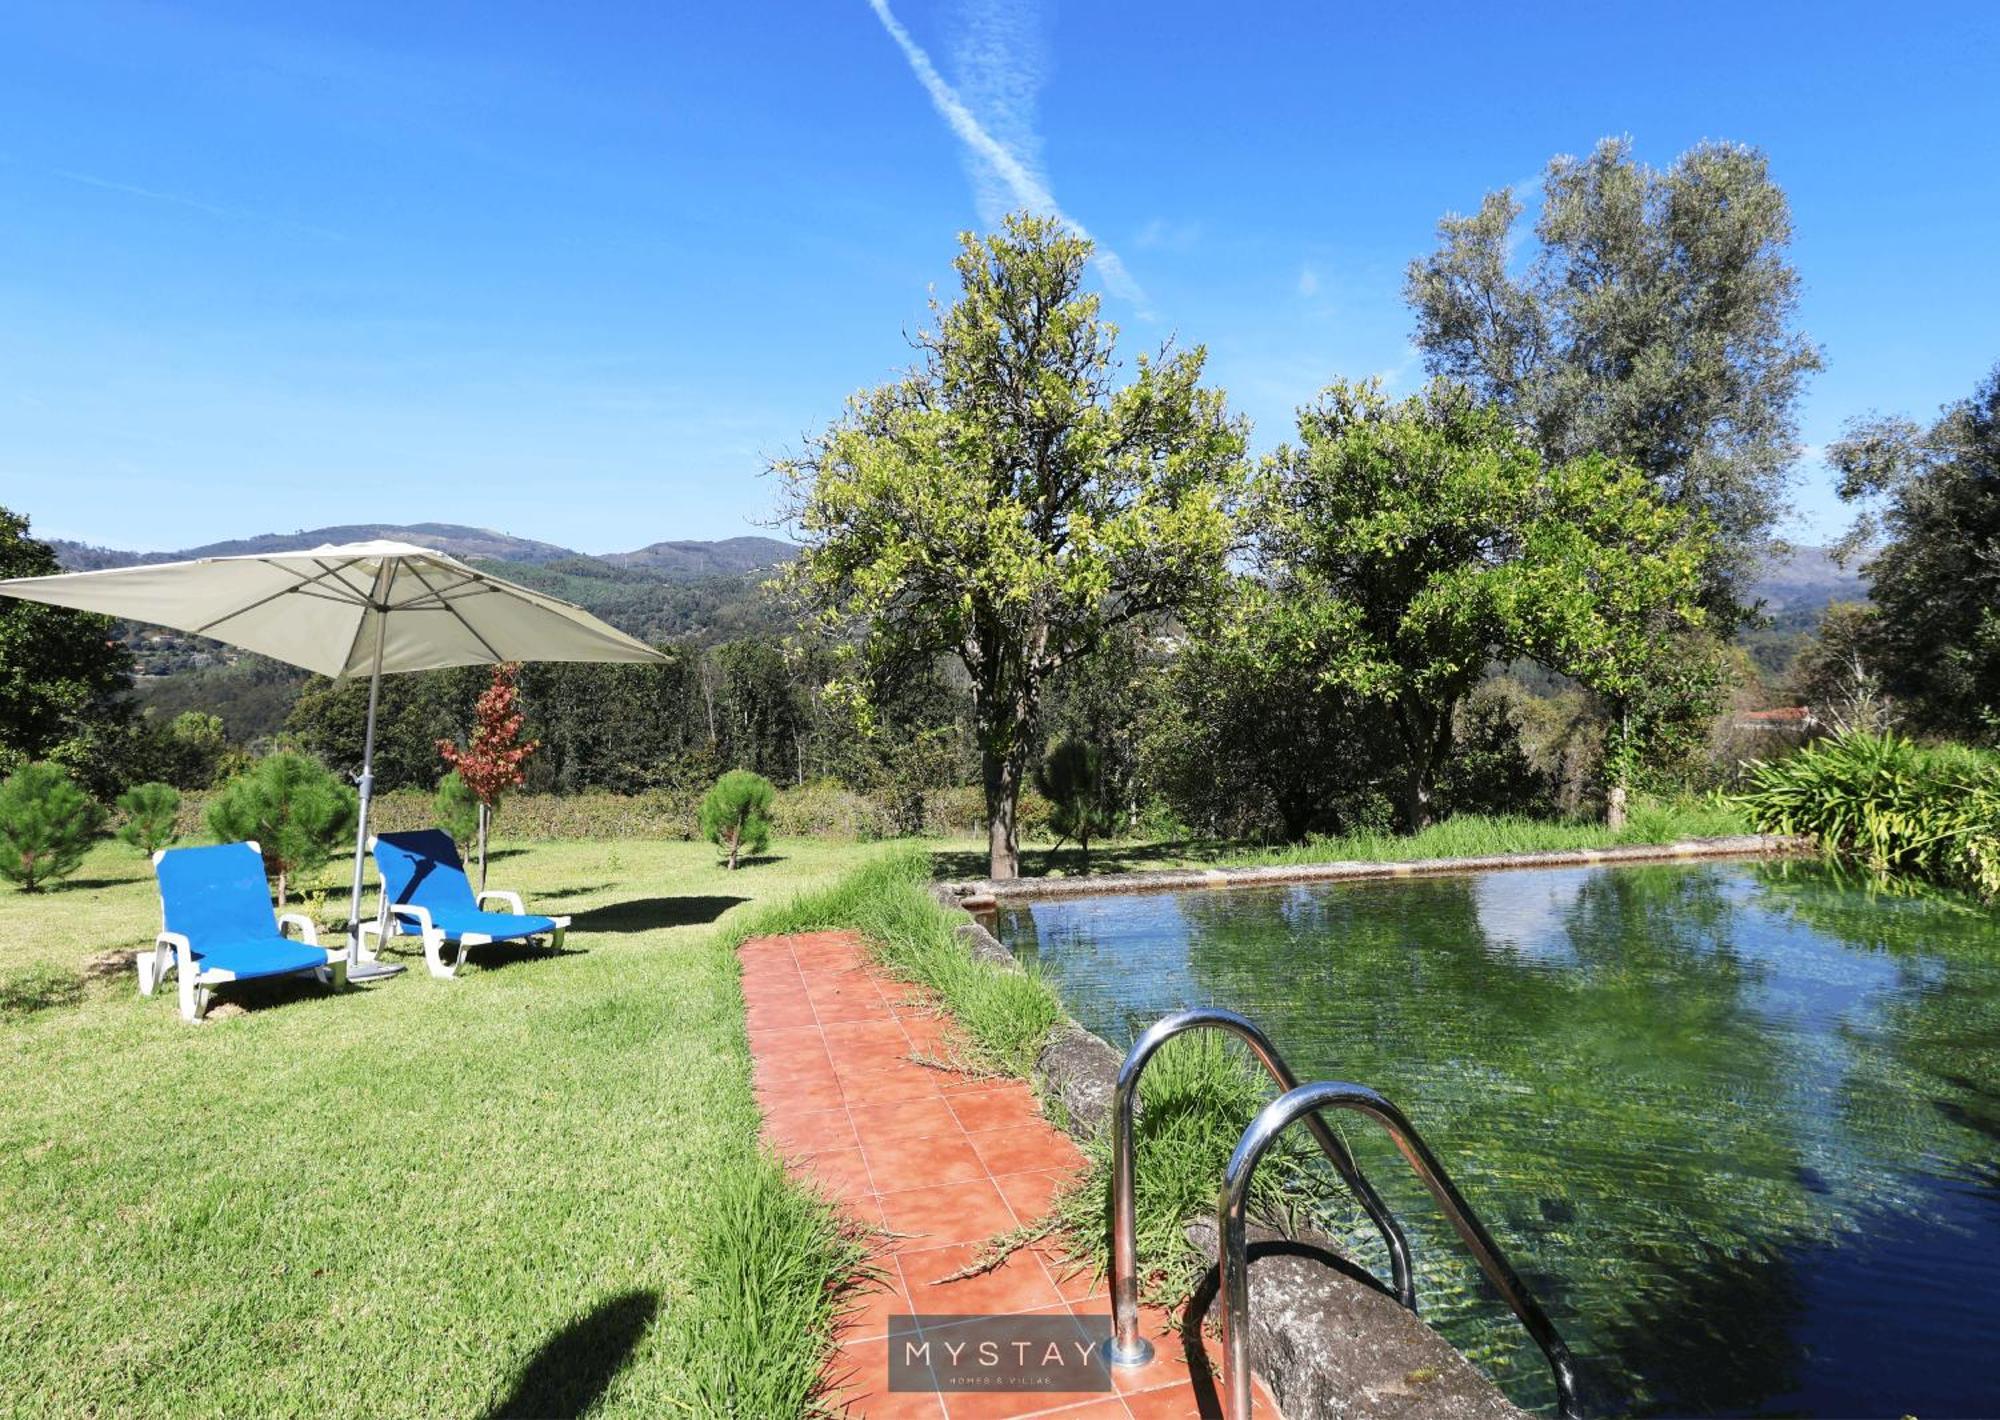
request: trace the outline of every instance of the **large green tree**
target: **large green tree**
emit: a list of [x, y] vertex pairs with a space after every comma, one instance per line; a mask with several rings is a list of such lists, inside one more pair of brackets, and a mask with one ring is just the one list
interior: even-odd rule
[[1524, 657], [1581, 682], [1617, 706], [1635, 703], [1686, 655], [1673, 633], [1701, 625], [1700, 573], [1713, 542], [1704, 518], [1659, 499], [1639, 472], [1599, 453], [1551, 463], [1517, 431], [1505, 411], [1441, 380], [1417, 396], [1392, 404], [1374, 383], [1333, 385], [1299, 415], [1299, 445], [1280, 448], [1259, 474], [1255, 516], [1264, 573], [1277, 592], [1263, 613], [1264, 636], [1284, 643], [1329, 684], [1344, 686], [1384, 708], [1402, 748], [1401, 817], [1412, 831], [1433, 820], [1437, 771], [1452, 742], [1454, 713], [1492, 664]]
[[1082, 283], [1092, 245], [1054, 219], [1021, 214], [984, 239], [965, 235], [956, 265], [961, 294], [916, 341], [919, 363], [905, 378], [862, 395], [800, 457], [776, 463], [792, 494], [786, 511], [806, 546], [787, 574], [790, 587], [829, 620], [865, 624], [870, 657], [920, 667], [939, 655], [956, 656], [970, 680], [995, 877], [1018, 873], [1017, 804], [1033, 751], [1043, 689], [1062, 665], [1091, 653], [1108, 629], [1201, 603], [1220, 590], [1235, 534], [1232, 510], [1243, 480], [1245, 425], [1229, 416], [1222, 392], [1201, 385], [1202, 349], [1141, 356], [1130, 382], [1119, 385], [1115, 333]]
[[1530, 428], [1541, 452], [1555, 461], [1599, 451], [1635, 465], [1670, 503], [1705, 513], [1721, 534], [1704, 574], [1704, 602], [1723, 620], [1735, 618], [1785, 500], [1785, 483], [1798, 451], [1794, 408], [1805, 377], [1820, 366], [1819, 353], [1793, 326], [1800, 282], [1786, 255], [1792, 233], [1789, 206], [1760, 151], [1731, 144], [1704, 143], [1683, 154], [1663, 173], [1635, 161], [1626, 140], [1604, 140], [1588, 158], [1557, 157], [1546, 168], [1530, 254], [1517, 256], [1523, 205], [1510, 189], [1489, 193], [1473, 216], [1449, 216], [1438, 225], [1439, 248], [1410, 266], [1405, 293], [1417, 316], [1416, 339], [1431, 373], [1467, 384]]
[[1366, 704], [1350, 684], [1327, 677], [1319, 648], [1299, 635], [1311, 622], [1285, 603], [1297, 584], [1275, 588], [1245, 576], [1221, 613], [1190, 629], [1163, 675], [1164, 689], [1147, 719], [1143, 749], [1149, 782], [1193, 831], [1224, 837], [1262, 836], [1275, 831], [1289, 841], [1302, 841], [1312, 832], [1337, 833], [1356, 827], [1379, 800], [1378, 785], [1397, 757], [1398, 745], [1375, 707]]
[[[77, 773], [102, 793], [118, 787], [118, 760], [129, 722], [130, 656], [114, 639], [113, 622], [101, 616], [0, 596], [0, 775], [28, 761], [47, 759]], [[29, 536], [29, 519], [0, 507], [0, 579], [54, 575], [62, 571], [51, 547]]]
[[2000, 740], [2000, 366], [1995, 366], [1971, 398], [1948, 407], [1928, 429], [1901, 417], [1854, 423], [1829, 454], [1841, 476], [1840, 493], [1865, 509], [1853, 542], [1877, 545], [1863, 567], [1876, 613], [1866, 628], [1868, 649], [1860, 653], [1882, 676], [1886, 689], [1921, 728], [1967, 737]]

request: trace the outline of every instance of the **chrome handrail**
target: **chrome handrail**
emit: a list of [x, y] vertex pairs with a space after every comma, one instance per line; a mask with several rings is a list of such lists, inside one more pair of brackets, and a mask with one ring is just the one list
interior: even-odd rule
[[[1299, 1083], [1274, 1045], [1257, 1026], [1239, 1014], [1216, 1008], [1196, 1008], [1165, 1017], [1146, 1031], [1132, 1047], [1119, 1071], [1112, 1101], [1112, 1235], [1111, 1286], [1114, 1329], [1104, 1352], [1114, 1365], [1139, 1366], [1152, 1359], [1153, 1347], [1140, 1335], [1136, 1246], [1134, 1118], [1139, 1078], [1152, 1056], [1168, 1039], [1191, 1029], [1208, 1028], [1231, 1032], [1243, 1040], [1283, 1091], [1293, 1091]], [[1389, 1252], [1395, 1292], [1400, 1302], [1414, 1312], [1417, 1307], [1407, 1240], [1383, 1201], [1363, 1176], [1346, 1147], [1326, 1123], [1314, 1115], [1307, 1124], [1319, 1146], [1381, 1232]]]
[[1555, 1377], [1559, 1415], [1569, 1420], [1577, 1415], [1572, 1356], [1554, 1327], [1416, 1130], [1396, 1107], [1380, 1093], [1355, 1083], [1321, 1082], [1292, 1088], [1262, 1111], [1244, 1133], [1229, 1162], [1218, 1203], [1218, 1239], [1222, 1312], [1222, 1392], [1226, 1420], [1249, 1420], [1252, 1410], [1248, 1317], [1247, 1201], [1256, 1165], [1282, 1131], [1302, 1115], [1316, 1122], [1322, 1109], [1344, 1109], [1359, 1113], [1384, 1127], [1404, 1157], [1546, 1357]]

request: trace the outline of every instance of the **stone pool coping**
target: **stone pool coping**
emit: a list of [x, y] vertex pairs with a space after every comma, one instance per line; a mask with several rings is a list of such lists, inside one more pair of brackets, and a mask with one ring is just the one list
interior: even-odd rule
[[[1259, 1232], [1250, 1251], [1252, 1369], [1285, 1415], [1364, 1414], [1375, 1420], [1530, 1420], [1480, 1371], [1426, 1322], [1402, 1308], [1381, 1286], [1364, 1281], [1326, 1238], [1287, 1239]], [[1114, 1047], [1065, 1014], [1049, 1032], [1029, 1074], [1040, 1096], [1057, 1101], [1070, 1133], [1086, 1139], [1102, 1131], [1123, 1057]], [[937, 883], [932, 892], [940, 905], [964, 918], [954, 931], [971, 956], [1008, 970], [1022, 970], [1012, 953], [968, 910], [961, 884]], [[1214, 1257], [1214, 1223], [1195, 1218], [1187, 1227], [1190, 1241]], [[1199, 1327], [1215, 1304], [1212, 1290], [1196, 1296], [1192, 1324]], [[1128, 873], [1124, 878], [1164, 876]]]
[[1815, 851], [1811, 839], [1785, 835], [1752, 834], [1687, 839], [1665, 844], [1624, 845], [1601, 849], [1561, 850], [1378, 862], [1347, 860], [1251, 867], [1167, 869], [1066, 878], [1045, 877], [947, 882], [937, 885], [950, 904], [975, 911], [1000, 902], [1142, 892], [1285, 885], [1318, 882], [1401, 878], [1511, 869], [1630, 864], [1708, 859], [1800, 856]]

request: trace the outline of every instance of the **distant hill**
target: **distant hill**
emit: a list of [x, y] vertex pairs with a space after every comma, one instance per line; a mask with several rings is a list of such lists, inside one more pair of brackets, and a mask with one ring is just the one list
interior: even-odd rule
[[330, 526], [218, 542], [166, 552], [135, 552], [60, 540], [51, 542], [64, 568], [76, 571], [212, 557], [299, 550], [327, 544], [383, 539], [410, 542], [469, 560], [535, 565], [582, 560], [645, 570], [660, 579], [674, 581], [738, 575], [773, 567], [789, 559], [795, 550], [790, 544], [771, 538], [749, 536], [713, 541], [663, 541], [632, 551], [592, 558], [573, 549], [492, 530], [445, 523], [420, 523], [408, 525], [368, 524]]
[[[787, 630], [791, 620], [782, 607], [761, 590], [762, 574], [795, 554], [791, 544], [764, 537], [663, 541], [629, 552], [594, 558], [560, 546], [486, 529], [444, 523], [340, 525], [269, 534], [165, 552], [136, 552], [58, 540], [51, 543], [64, 569], [73, 571], [311, 548], [325, 544], [384, 539], [432, 547], [530, 587], [573, 601], [619, 628], [648, 641], [690, 640], [702, 643]], [[244, 658], [241, 652], [207, 639], [133, 623], [120, 623], [119, 634], [133, 652], [137, 670], [163, 705], [172, 699], [160, 682], [190, 674], [236, 675]]]
[[1751, 596], [1764, 601], [1766, 614], [1816, 612], [1831, 602], [1866, 599], [1866, 587], [1856, 568], [1839, 564], [1826, 547], [1794, 544], [1788, 556], [1774, 559], [1752, 586]]
[[790, 560], [798, 550], [791, 544], [766, 537], [744, 536], [717, 541], [661, 541], [631, 552], [606, 554], [596, 560], [616, 566], [644, 568], [671, 578], [686, 578], [735, 575], [772, 568]]
[[326, 544], [391, 539], [433, 548], [457, 557], [512, 562], [541, 563], [577, 555], [569, 549], [488, 529], [441, 523], [421, 523], [410, 525], [367, 524], [330, 526], [285, 533], [269, 533], [243, 539], [228, 540], [167, 552], [132, 552], [61, 541], [51, 543], [65, 567], [74, 570], [308, 549]]

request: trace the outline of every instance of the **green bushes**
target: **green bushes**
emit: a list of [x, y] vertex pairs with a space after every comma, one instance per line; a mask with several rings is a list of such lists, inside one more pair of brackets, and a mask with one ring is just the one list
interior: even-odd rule
[[1960, 746], [1923, 747], [1901, 736], [1854, 731], [1811, 745], [1782, 760], [1752, 765], [1748, 790], [1735, 797], [1762, 830], [1813, 836], [1827, 854], [1851, 859], [1876, 872], [1908, 874], [1973, 891], [1986, 899], [2000, 897], [2000, 755]]
[[207, 828], [222, 842], [253, 841], [260, 846], [267, 875], [274, 880], [279, 908], [285, 906], [289, 882], [300, 874], [318, 870], [355, 830], [358, 802], [353, 791], [312, 758], [292, 751], [269, 755], [227, 785], [206, 811]]
[[0, 786], [0, 875], [26, 892], [41, 892], [48, 882], [68, 876], [79, 866], [101, 826], [104, 811], [80, 789], [60, 767], [47, 763], [29, 763], [18, 768]]
[[1103, 757], [1097, 746], [1078, 738], [1066, 738], [1054, 745], [1036, 770], [1036, 788], [1051, 802], [1050, 825], [1059, 840], [1075, 839], [1087, 864], [1091, 839], [1115, 833], [1122, 819], [1112, 795], [1113, 786], [1104, 771]]
[[174, 842], [180, 803], [180, 793], [169, 784], [155, 782], [135, 786], [119, 796], [114, 806], [124, 815], [124, 823], [117, 829], [117, 837], [148, 858]]
[[770, 817], [775, 794], [772, 784], [762, 776], [748, 770], [734, 770], [722, 775], [704, 799], [700, 811], [700, 826], [705, 837], [726, 851], [728, 869], [736, 870], [742, 852], [761, 853], [768, 845], [772, 826]]
[[462, 848], [476, 839], [479, 823], [479, 802], [458, 771], [453, 770], [440, 781], [432, 800], [432, 812], [435, 825], [449, 833]]

